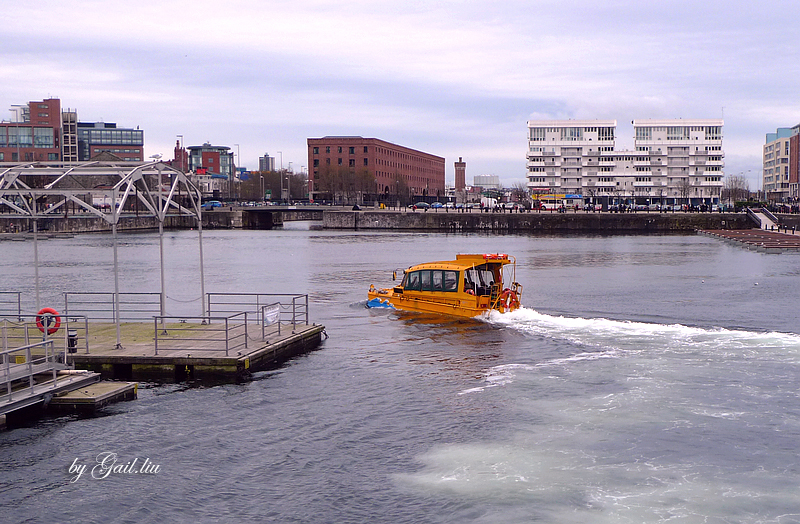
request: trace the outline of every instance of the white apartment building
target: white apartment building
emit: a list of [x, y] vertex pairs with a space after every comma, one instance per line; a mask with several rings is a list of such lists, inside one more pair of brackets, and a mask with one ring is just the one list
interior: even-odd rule
[[617, 120], [562, 120], [558, 121], [528, 121], [527, 179], [530, 192], [535, 195], [565, 195], [557, 198], [580, 195], [587, 202], [643, 204], [657, 203], [670, 204], [719, 204], [723, 183], [724, 153], [722, 149], [722, 120], [633, 120], [635, 151], [617, 150], [615, 146]]

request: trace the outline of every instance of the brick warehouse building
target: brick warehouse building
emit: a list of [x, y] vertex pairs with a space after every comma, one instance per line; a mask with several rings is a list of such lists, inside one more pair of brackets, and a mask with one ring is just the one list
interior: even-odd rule
[[419, 199], [435, 200], [445, 196], [445, 158], [377, 139], [357, 136], [329, 136], [321, 138], [307, 138], [308, 162], [311, 167], [308, 184], [309, 196], [313, 199], [331, 199], [339, 201], [355, 201], [373, 200], [390, 203], [404, 203]]

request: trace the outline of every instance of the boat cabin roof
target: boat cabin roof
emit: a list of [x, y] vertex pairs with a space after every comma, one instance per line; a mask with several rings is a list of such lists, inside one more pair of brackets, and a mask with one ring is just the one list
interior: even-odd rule
[[498, 264], [503, 265], [513, 262], [507, 254], [456, 254], [456, 260], [446, 261], [429, 262], [415, 265], [407, 269], [406, 272], [427, 269], [463, 270], [468, 268], [485, 264]]

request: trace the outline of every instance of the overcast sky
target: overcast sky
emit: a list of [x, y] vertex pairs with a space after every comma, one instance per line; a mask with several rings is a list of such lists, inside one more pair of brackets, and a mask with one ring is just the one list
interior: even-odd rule
[[308, 164], [306, 138], [333, 135], [374, 137], [445, 157], [447, 182], [453, 182], [453, 163], [460, 155], [467, 163], [467, 181], [480, 174], [498, 174], [506, 185], [524, 180], [527, 119], [617, 119], [617, 149], [633, 147], [632, 119], [671, 118], [724, 118], [725, 174], [746, 172], [753, 190], [760, 186], [761, 152], [766, 133], [800, 124], [800, 47], [795, 36], [800, 25], [800, 4], [797, 0], [762, 3], [747, 1], [591, 0], [489, 1], [265, 0], [123, 2], [51, 0], [20, 2], [1, 1], [0, 108], [56, 96], [83, 121], [104, 121], [145, 130], [146, 156], [161, 153], [170, 160], [177, 135], [183, 135], [186, 146], [208, 142], [240, 152], [239, 164], [257, 170], [258, 157], [268, 153], [296, 171]]

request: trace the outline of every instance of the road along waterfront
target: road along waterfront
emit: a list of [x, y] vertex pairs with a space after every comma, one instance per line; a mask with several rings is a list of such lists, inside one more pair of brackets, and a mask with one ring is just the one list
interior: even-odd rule
[[[209, 386], [142, 384], [137, 402], [110, 406], [102, 417], [48, 419], [0, 434], [4, 522], [57, 516], [61, 521], [106, 522], [243, 522], [654, 522], [670, 519], [686, 522], [790, 522], [800, 513], [800, 403], [796, 387], [800, 370], [800, 338], [793, 309], [799, 292], [796, 256], [755, 253], [703, 236], [550, 236], [331, 231], [308, 231], [299, 224], [276, 231], [211, 231], [205, 234], [207, 290], [309, 293], [311, 314], [325, 325], [330, 337], [319, 350], [293, 360], [279, 370], [258, 374], [252, 383]], [[506, 252], [518, 257], [517, 280], [524, 284], [523, 309], [509, 316], [464, 321], [364, 309], [367, 287], [391, 283], [391, 271], [425, 260], [449, 259], [457, 252]], [[44, 302], [70, 290], [106, 291], [113, 280], [109, 235], [86, 235], [40, 243]], [[196, 309], [194, 236], [190, 231], [167, 233], [168, 309]], [[138, 233], [121, 235], [122, 291], [158, 289], [158, 236]], [[30, 243], [4, 243], [0, 257], [0, 289], [33, 293]], [[112, 474], [100, 479], [68, 472], [71, 464], [93, 464], [113, 452], [118, 464], [158, 464], [157, 474]]]

